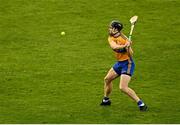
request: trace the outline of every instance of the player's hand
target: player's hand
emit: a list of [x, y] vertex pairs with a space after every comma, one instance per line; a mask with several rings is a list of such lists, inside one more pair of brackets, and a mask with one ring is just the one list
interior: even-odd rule
[[129, 40], [131, 46], [132, 43], [132, 42], [133, 41]]
[[132, 45], [132, 41], [129, 39], [127, 39], [127, 42], [130, 42], [130, 45]]
[[132, 44], [130, 42], [126, 42], [125, 47], [128, 47]]

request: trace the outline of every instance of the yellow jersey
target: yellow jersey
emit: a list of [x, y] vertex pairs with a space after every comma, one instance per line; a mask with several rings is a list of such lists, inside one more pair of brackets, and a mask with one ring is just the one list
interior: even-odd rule
[[[112, 36], [109, 36], [108, 39], [109, 44], [111, 42], [115, 42], [116, 44], [123, 45], [128, 41], [123, 38], [121, 37], [123, 36], [119, 36], [116, 38]], [[115, 52], [115, 56], [117, 60], [118, 61], [122, 61], [130, 59], [129, 55], [128, 57], [128, 52], [127, 51], [123, 52], [119, 52], [113, 51]]]

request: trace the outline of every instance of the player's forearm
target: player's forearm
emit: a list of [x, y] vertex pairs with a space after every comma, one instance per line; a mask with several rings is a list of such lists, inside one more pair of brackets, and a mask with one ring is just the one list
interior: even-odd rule
[[133, 56], [133, 51], [131, 47], [129, 47], [125, 49], [127, 50], [127, 51], [130, 56]]
[[129, 46], [130, 44], [131, 43], [127, 42], [123, 45], [117, 44], [116, 42], [112, 41], [109, 42], [111, 48], [114, 50], [117, 50], [122, 49]]
[[113, 46], [112, 49], [115, 50], [122, 49], [126, 47], [126, 45], [115, 45], [117, 46]]

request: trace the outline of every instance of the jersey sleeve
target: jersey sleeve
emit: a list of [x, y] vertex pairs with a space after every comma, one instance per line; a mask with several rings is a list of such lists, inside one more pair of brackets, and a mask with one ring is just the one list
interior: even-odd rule
[[108, 43], [114, 42], [112, 37], [109, 36], [108, 39]]
[[108, 37], [108, 42], [110, 43], [112, 41], [111, 37]]

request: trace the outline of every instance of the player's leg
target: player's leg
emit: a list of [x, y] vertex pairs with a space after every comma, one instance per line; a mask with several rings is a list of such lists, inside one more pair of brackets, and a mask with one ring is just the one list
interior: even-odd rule
[[120, 81], [120, 85], [119, 86], [121, 91], [128, 95], [130, 97], [137, 102], [138, 105], [140, 110], [142, 111], [146, 111], [147, 109], [147, 107], [141, 99], [140, 101], [140, 99], [135, 92], [135, 91], [128, 87], [128, 85], [131, 79], [131, 76], [124, 74], [122, 74], [121, 77]]
[[119, 76], [114, 70], [112, 67], [108, 72], [104, 79], [104, 97], [101, 103], [101, 105], [110, 105], [111, 103], [110, 99], [109, 98], [110, 93], [111, 95], [113, 85], [112, 82], [113, 80]]
[[120, 90], [126, 94], [130, 97], [137, 102], [141, 101], [140, 100], [140, 99], [132, 89], [128, 87], [129, 81], [130, 83], [131, 77], [129, 75], [123, 74], [122, 74], [120, 78], [120, 85], [119, 86]]
[[134, 90], [128, 87], [128, 85], [131, 79], [132, 73], [133, 75], [135, 65], [132, 59], [131, 59], [126, 62], [124, 62], [121, 73], [120, 82], [119, 86], [120, 90], [126, 94], [134, 100], [136, 101], [141, 111], [143, 111], [147, 110], [147, 106], [144, 104], [142, 100], [140, 100], [140, 99], [137, 95]]
[[109, 97], [110, 94], [112, 90], [112, 85], [113, 87], [112, 81], [119, 76], [114, 70], [112, 67], [108, 72], [104, 79], [104, 95], [105, 97]]

